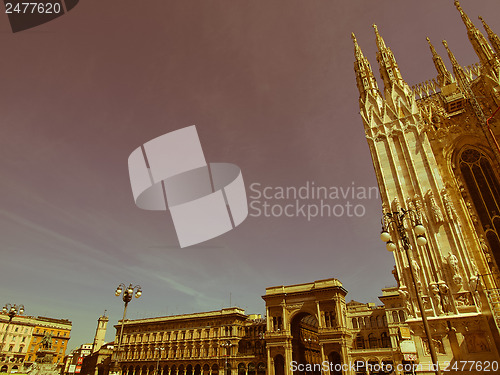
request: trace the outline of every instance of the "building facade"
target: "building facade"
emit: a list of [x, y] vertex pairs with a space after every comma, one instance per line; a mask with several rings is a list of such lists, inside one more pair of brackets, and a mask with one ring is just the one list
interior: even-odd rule
[[80, 375], [108, 375], [110, 371], [112, 355], [113, 355], [114, 343], [108, 343], [100, 346], [98, 350], [94, 351], [89, 355], [83, 358], [83, 362], [81, 366]]
[[383, 289], [383, 295], [379, 297], [383, 305], [377, 306], [373, 303], [345, 302], [346, 291], [338, 279], [328, 279], [302, 284], [267, 288], [263, 298], [266, 302], [267, 320], [266, 344], [267, 350], [267, 375], [311, 374], [315, 375], [366, 374], [390, 374], [394, 369], [396, 374], [411, 374], [417, 364], [417, 352], [414, 343], [414, 337], [406, 323], [407, 317], [402, 300], [396, 287]]
[[[456, 1], [455, 6], [465, 27], [468, 38], [479, 59], [479, 64], [468, 68], [461, 67], [447, 43], [442, 43], [453, 68], [451, 73], [429, 39], [430, 60], [436, 67], [437, 77], [411, 88], [404, 79], [394, 56], [375, 26], [375, 36], [379, 69], [384, 88], [380, 90], [370, 65], [353, 34], [355, 57], [354, 69], [359, 93], [360, 110], [386, 216], [395, 262], [395, 275], [397, 286], [383, 289], [380, 298], [382, 306], [345, 301], [346, 291], [339, 280], [329, 279], [303, 284], [267, 288], [264, 296], [266, 315], [264, 320], [249, 316], [238, 307], [211, 312], [124, 321], [123, 342], [115, 346], [116, 361], [123, 375], [215, 375], [225, 371], [227, 375], [356, 374], [434, 374], [431, 352], [435, 352], [442, 371], [449, 373], [461, 373], [454, 364], [465, 361], [490, 367], [486, 371], [497, 374], [500, 348], [500, 161], [498, 109], [500, 105], [500, 39], [481, 18], [488, 39], [483, 35]], [[417, 224], [426, 227], [425, 242], [418, 241], [420, 235], [412, 230]], [[389, 224], [391, 215], [401, 218], [403, 226]], [[122, 325], [117, 325], [117, 343]], [[478, 373], [480, 368], [469, 369], [469, 373]]]
[[[304, 284], [270, 287], [263, 296], [266, 306], [266, 316], [264, 320], [258, 315], [247, 315], [240, 308], [228, 308], [217, 311], [147, 319], [125, 320], [123, 327], [123, 341], [119, 349], [116, 344], [114, 357], [123, 375], [216, 375], [222, 373], [232, 375], [351, 374], [389, 374], [392, 369], [402, 369], [396, 374], [411, 374], [418, 357], [413, 335], [409, 328], [404, 303], [396, 287], [384, 289], [380, 299], [384, 305], [376, 306], [372, 303], [345, 302], [346, 291], [338, 279], [326, 279]], [[102, 356], [102, 367], [88, 365], [84, 375], [107, 375], [110, 367]], [[117, 324], [116, 341], [120, 338], [121, 324]]]
[[44, 337], [49, 334], [51, 335], [51, 348], [55, 351], [52, 363], [62, 366], [67, 344], [70, 338], [72, 323], [68, 320], [43, 317], [15, 316], [9, 324], [9, 317], [4, 314], [0, 314], [0, 334], [2, 338], [3, 346], [0, 358], [0, 372], [20, 372], [25, 370], [33, 364], [36, 358], [36, 354]]
[[[245, 311], [238, 308], [227, 308], [218, 311], [136, 320], [125, 320], [123, 328], [123, 339], [117, 360], [123, 374], [131, 375], [164, 374], [182, 374], [189, 375], [225, 373], [229, 374], [244, 373], [265, 375], [265, 321], [258, 315], [245, 315]], [[121, 330], [121, 324], [115, 326], [117, 330], [116, 342], [118, 342]]]
[[87, 343], [79, 346], [78, 348], [71, 350], [70, 354], [64, 358], [64, 367], [62, 373], [68, 375], [80, 374], [83, 366], [84, 359], [93, 353], [93, 344]]
[[48, 336], [51, 340], [51, 348], [54, 352], [53, 363], [62, 368], [64, 361], [67, 344], [70, 338], [70, 335], [72, 324], [69, 320], [63, 319], [58, 319], [43, 317], [39, 317], [34, 320], [34, 326], [29, 346], [25, 359], [26, 366], [29, 366], [35, 362], [36, 358], [36, 354], [39, 349], [44, 337]]
[[[469, 69], [461, 67], [445, 40], [443, 44], [454, 71], [449, 71], [429, 38], [430, 55], [437, 71], [437, 77], [411, 88], [404, 79], [394, 56], [375, 26], [375, 37], [378, 50], [376, 58], [384, 88], [380, 90], [370, 65], [353, 34], [355, 57], [354, 69], [359, 93], [360, 111], [380, 191], [391, 240], [388, 248], [394, 251], [398, 284], [397, 291], [401, 298], [408, 325], [414, 335], [419, 363], [431, 363], [427, 337], [431, 335], [437, 357], [442, 366], [462, 360], [484, 363], [499, 360], [500, 337], [499, 333], [500, 239], [500, 151], [497, 140], [500, 136], [498, 109], [500, 105], [500, 40], [481, 17], [488, 39], [477, 28], [456, 0], [459, 16], [464, 24], [468, 38], [480, 62]], [[426, 228], [426, 243], [420, 246], [411, 228], [420, 223]], [[393, 217], [404, 217], [408, 239], [406, 246], [398, 226], [390, 224]], [[430, 334], [425, 335], [421, 310], [428, 319]], [[413, 222], [405, 219], [412, 216]]]
[[8, 372], [20, 370], [24, 368], [24, 364], [35, 323], [31, 317], [17, 316], [14, 317], [9, 325], [9, 316], [0, 313], [0, 333], [3, 345], [0, 348], [0, 372]]

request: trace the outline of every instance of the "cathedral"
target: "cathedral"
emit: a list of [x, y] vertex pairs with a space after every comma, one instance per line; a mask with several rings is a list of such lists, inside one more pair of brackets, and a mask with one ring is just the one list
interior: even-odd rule
[[[419, 356], [419, 363], [440, 364], [441, 371], [452, 363], [463, 361], [482, 364], [498, 363], [500, 347], [499, 329], [500, 325], [500, 146], [500, 38], [491, 29], [483, 18], [479, 17], [487, 37], [472, 21], [456, 0], [455, 6], [464, 24], [468, 38], [479, 60], [474, 66], [463, 68], [446, 41], [442, 41], [452, 67], [451, 73], [434, 47], [436, 42], [427, 38], [437, 76], [413, 87], [408, 85], [401, 73], [395, 57], [374, 24], [377, 51], [376, 58], [384, 88], [379, 88], [372, 69], [353, 33], [355, 60], [354, 67], [359, 95], [360, 112], [381, 195], [384, 221], [381, 238], [393, 253], [396, 264], [394, 274], [398, 283], [398, 293], [404, 302], [408, 325]], [[462, 368], [458, 366], [449, 370], [480, 372], [480, 368]]]
[[[454, 1], [469, 40], [480, 61], [476, 65], [465, 68], [460, 65], [448, 44], [442, 41], [453, 69], [449, 71], [431, 40], [427, 39], [437, 76], [411, 88], [404, 79], [394, 56], [374, 24], [375, 39], [378, 49], [376, 57], [384, 90], [379, 89], [373, 70], [353, 34], [355, 60], [354, 67], [359, 96], [360, 111], [382, 199], [383, 223], [381, 238], [395, 258], [394, 274], [397, 285], [382, 289], [381, 306], [344, 300], [347, 293], [339, 280], [329, 279], [303, 284], [269, 287], [262, 297], [266, 306], [266, 316], [248, 315], [237, 307], [201, 313], [125, 321], [115, 326], [119, 350], [115, 350], [116, 374], [129, 375], [279, 375], [455, 374], [500, 373], [500, 145], [500, 39], [480, 16], [487, 37], [476, 27], [459, 3]], [[108, 374], [98, 369], [87, 374]]]

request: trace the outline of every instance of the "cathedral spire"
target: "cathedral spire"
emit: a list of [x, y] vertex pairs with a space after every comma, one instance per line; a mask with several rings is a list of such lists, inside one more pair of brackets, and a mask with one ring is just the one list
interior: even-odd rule
[[436, 51], [429, 38], [427, 36], [427, 40], [431, 50], [433, 57], [433, 61], [435, 66], [438, 73], [437, 79], [440, 86], [442, 87], [447, 85], [453, 83], [453, 78], [450, 73], [447, 69], [440, 55]]
[[365, 59], [365, 58], [359, 45], [357, 41], [356, 37], [354, 33], [351, 33], [351, 37], [353, 41], [354, 44], [356, 61], [358, 62]]
[[387, 47], [383, 39], [379, 34], [377, 26], [373, 25], [375, 31], [376, 37], [376, 41], [378, 49], [377, 56], [377, 60], [379, 64], [381, 77], [384, 83], [384, 86], [386, 90], [392, 87], [395, 82], [402, 84], [406, 84], [403, 79], [400, 72], [398, 65], [390, 48]]
[[486, 124], [486, 118], [483, 111], [478, 102], [472, 90], [468, 79], [463, 69], [459, 64], [454, 55], [449, 48], [447, 42], [443, 39], [443, 44], [446, 49], [452, 64], [454, 73], [457, 79], [458, 84], [464, 95], [469, 99], [475, 114], [481, 124]]
[[373, 27], [375, 31], [376, 37], [377, 46], [379, 50], [379, 51], [387, 48], [385, 42], [381, 36], [380, 35], [378, 31], [378, 29], [377, 25], [374, 24]]
[[458, 82], [459, 86], [462, 90], [464, 94], [468, 94], [467, 93], [468, 90], [464, 89], [468, 86], [468, 83], [466, 75], [463, 69], [452, 52], [450, 50], [446, 40], [443, 40], [442, 42], [447, 51], [450, 60], [452, 64], [453, 71]]
[[480, 15], [479, 18], [483, 24], [483, 26], [494, 49], [498, 57], [500, 57], [500, 39], [498, 35], [494, 33], [487, 23], [484, 20]]
[[494, 53], [483, 34], [477, 29], [465, 12], [463, 10], [458, 0], [455, 0], [454, 4], [459, 12], [464, 23], [466, 27], [468, 36], [471, 43], [483, 66], [490, 66]]
[[351, 34], [354, 44], [354, 48], [355, 58], [354, 69], [356, 74], [356, 78], [357, 84], [360, 94], [360, 98], [365, 98], [368, 91], [375, 95], [379, 94], [378, 86], [369, 62], [365, 57], [358, 43], [354, 33]]

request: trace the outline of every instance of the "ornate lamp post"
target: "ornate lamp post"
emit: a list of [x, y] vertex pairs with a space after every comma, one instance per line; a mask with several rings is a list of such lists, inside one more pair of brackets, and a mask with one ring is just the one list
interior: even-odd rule
[[228, 340], [223, 343], [220, 345], [226, 349], [225, 360], [225, 375], [229, 374], [228, 373], [228, 349], [229, 351], [232, 349], [230, 349], [232, 345], [230, 341]]
[[158, 369], [159, 371], [159, 364], [161, 355], [161, 351], [163, 351], [166, 349], [163, 347], [155, 347], [155, 354], [158, 350], [159, 355], [158, 356], [156, 369], [156, 373], [154, 374], [158, 375], [159, 374]]
[[0, 351], [3, 351], [3, 349], [7, 333], [11, 323], [13, 319], [16, 315], [22, 315], [24, 312], [24, 305], [15, 305], [17, 304], [12, 305], [8, 303], [3, 307], [2, 311], [3, 313], [8, 315], [9, 316], [9, 320], [2, 339], [2, 343]]
[[415, 273], [414, 261], [410, 251], [412, 247], [405, 228], [405, 221], [413, 226], [413, 231], [416, 236], [416, 242], [418, 246], [423, 246], [427, 244], [427, 240], [425, 237], [425, 228], [421, 223], [419, 215], [416, 211], [410, 209], [408, 210], [401, 208], [400, 211], [389, 212], [385, 213], [382, 222], [382, 231], [380, 237], [382, 241], [386, 242], [386, 247], [388, 251], [393, 251], [397, 249], [396, 245], [392, 240], [391, 236], [388, 230], [391, 226], [394, 230], [404, 249], [409, 266], [413, 285], [417, 299], [418, 306], [421, 316], [424, 329], [428, 342], [431, 359], [434, 365], [434, 371], [436, 375], [441, 375], [439, 368], [439, 364], [424, 308], [420, 294]]
[[139, 298], [142, 294], [141, 286], [139, 285], [134, 286], [131, 284], [127, 287], [122, 282], [117, 288], [115, 292], [115, 296], [119, 297], [123, 293], [122, 298], [124, 302], [124, 309], [119, 339], [117, 353], [115, 359], [115, 366], [117, 369], [120, 358], [121, 352], [120, 354], [123, 335], [125, 316], [126, 318], [126, 312], [128, 304], [132, 299], [134, 295], [135, 290], [135, 297]]

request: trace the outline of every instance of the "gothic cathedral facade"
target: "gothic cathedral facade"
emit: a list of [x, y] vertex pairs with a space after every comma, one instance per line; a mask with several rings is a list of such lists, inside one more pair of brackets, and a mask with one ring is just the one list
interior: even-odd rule
[[[474, 67], [462, 68], [447, 43], [442, 41], [454, 71], [449, 72], [431, 41], [427, 38], [438, 77], [411, 88], [402, 76], [394, 55], [374, 25], [378, 51], [376, 57], [384, 87], [383, 93], [379, 88], [370, 64], [363, 54], [353, 33], [355, 56], [354, 67], [359, 94], [360, 111], [381, 195], [384, 214], [414, 212], [415, 221], [426, 228], [426, 244], [419, 246], [411, 223], [405, 223], [409, 244], [406, 250], [401, 241], [394, 240], [395, 275], [398, 281], [398, 292], [405, 302], [408, 324], [417, 344], [427, 355], [419, 361], [431, 363], [421, 315], [422, 310], [428, 320], [433, 343], [445, 349], [437, 355], [439, 362], [467, 360], [498, 361], [500, 349], [500, 151], [498, 140], [500, 133], [500, 39], [480, 16], [487, 37], [477, 28], [456, 0], [455, 5], [464, 24], [470, 42], [480, 61]], [[393, 240], [402, 237], [392, 226], [389, 231]], [[423, 308], [419, 309], [417, 296], [421, 299]]]

